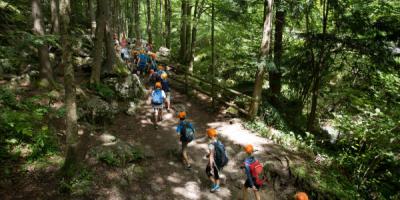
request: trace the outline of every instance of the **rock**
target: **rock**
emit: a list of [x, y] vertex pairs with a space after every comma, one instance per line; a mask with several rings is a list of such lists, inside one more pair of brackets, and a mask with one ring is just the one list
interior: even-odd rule
[[152, 182], [150, 186], [151, 186], [152, 191], [156, 192], [160, 192], [164, 189], [162, 189], [160, 184]]
[[118, 78], [116, 77], [106, 78], [105, 83], [109, 86], [115, 91], [119, 98], [126, 100], [133, 100], [141, 98], [145, 93], [145, 89], [137, 75], [128, 74], [127, 76]]
[[111, 122], [117, 112], [109, 103], [101, 99], [100, 97], [96, 96], [91, 96], [88, 101], [84, 101], [80, 110], [80, 119], [85, 119], [85, 120], [94, 124], [97, 123], [102, 123]]
[[104, 133], [99, 137], [100, 141], [104, 143], [105, 144], [107, 144], [115, 142], [117, 140], [116, 137], [106, 132], [107, 133]]
[[136, 108], [136, 104], [133, 102], [129, 102], [129, 106], [127, 111], [126, 112], [127, 114], [131, 116], [135, 115]]

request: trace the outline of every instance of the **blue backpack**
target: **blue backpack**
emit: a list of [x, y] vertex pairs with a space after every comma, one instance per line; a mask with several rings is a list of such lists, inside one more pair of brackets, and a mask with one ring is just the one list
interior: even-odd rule
[[190, 126], [189, 122], [183, 122], [182, 125], [180, 135], [181, 133], [181, 140], [185, 142], [191, 142], [195, 137], [194, 131], [192, 127]]
[[223, 145], [219, 140], [214, 143], [215, 151], [215, 155], [214, 157], [215, 163], [218, 169], [222, 169], [227, 164], [229, 160], [226, 153], [224, 145]]
[[162, 91], [158, 89], [157, 89], [153, 92], [152, 97], [152, 104], [156, 105], [160, 105], [163, 104], [164, 100], [164, 99], [162, 95]]

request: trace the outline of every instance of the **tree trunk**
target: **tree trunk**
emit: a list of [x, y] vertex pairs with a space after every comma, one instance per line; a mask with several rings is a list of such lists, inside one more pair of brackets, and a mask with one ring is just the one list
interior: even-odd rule
[[283, 9], [281, 6], [281, 0], [276, 0], [275, 3], [276, 7], [275, 28], [274, 54], [274, 62], [276, 67], [275, 69], [277, 70], [270, 70], [269, 73], [269, 79], [270, 79], [269, 83], [273, 98], [273, 104], [277, 104], [277, 97], [280, 96], [281, 88], [281, 80], [282, 74], [280, 69], [282, 53], [282, 40], [284, 23], [285, 17], [285, 12], [281, 10]]
[[104, 31], [106, 32], [104, 33], [105, 41], [104, 39], [106, 50], [106, 54], [105, 67], [103, 68], [105, 72], [112, 72], [116, 57], [113, 38], [113, 27], [112, 22], [113, 22], [111, 14], [110, 7], [109, 6], [105, 6], [105, 15], [106, 23]]
[[311, 132], [315, 130], [316, 111], [317, 111], [318, 100], [319, 90], [321, 86], [321, 73], [323, 66], [324, 68], [326, 57], [326, 45], [327, 23], [329, 11], [329, 0], [323, 0], [322, 3], [323, 3], [323, 7], [322, 32], [322, 38], [320, 46], [319, 59], [318, 63], [313, 71], [313, 76], [314, 82], [312, 88], [312, 97], [311, 108], [308, 119], [307, 124], [307, 130]]
[[133, 0], [134, 14], [134, 25], [135, 31], [136, 43], [136, 47], [140, 47], [141, 43], [140, 28], [140, 21], [139, 4], [139, 0]]
[[191, 20], [192, 14], [191, 16], [192, 10], [192, 5], [191, 0], [187, 0], [186, 18], [186, 26], [187, 26], [185, 30], [186, 30], [186, 50], [184, 55], [185, 65], [188, 65], [190, 61], [191, 42], [191, 31], [192, 24]]
[[57, 0], [51, 0], [50, 4], [51, 8], [51, 15], [52, 33], [54, 34], [58, 34], [60, 30], [59, 29], [59, 1]]
[[[53, 77], [53, 70], [52, 70], [49, 56], [48, 45], [45, 44], [38, 47], [38, 54], [40, 65], [40, 75], [41, 79], [40, 81], [40, 85], [46, 87], [54, 87], [55, 83]], [[43, 36], [45, 35], [45, 31], [42, 13], [41, 8], [40, 0], [32, 0], [32, 7], [33, 29], [33, 33], [39, 36]]]
[[267, 57], [269, 57], [271, 40], [272, 24], [272, 16], [273, 0], [268, 0], [268, 10], [264, 23], [263, 33], [258, 62], [263, 64], [260, 64], [257, 71], [256, 76], [255, 84], [253, 92], [253, 99], [251, 104], [249, 113], [251, 118], [254, 119], [257, 115], [262, 95], [262, 89], [264, 81], [265, 72], [266, 72], [265, 68], [265, 64], [267, 60]]
[[160, 9], [159, 13], [160, 17], [160, 44], [158, 45], [163, 46], [164, 41], [163, 39], [164, 35], [163, 24], [163, 0], [159, 0], [160, 4]]
[[148, 43], [152, 44], [153, 43], [152, 36], [151, 21], [151, 1], [149, 0], [145, 1], [147, 2], [147, 27], [148, 39]]
[[181, 14], [181, 24], [180, 43], [180, 60], [182, 64], [186, 64], [185, 61], [185, 56], [187, 44], [186, 45], [187, 39], [187, 30], [186, 32], [187, 24], [187, 0], [182, 0], [181, 9], [182, 13]]
[[93, 59], [91, 76], [90, 81], [91, 84], [99, 84], [100, 82], [101, 73], [101, 69], [103, 58], [103, 47], [106, 22], [106, 15], [105, 11], [107, 4], [107, 0], [97, 0], [97, 9], [96, 16], [97, 24], [95, 36], [94, 46]]
[[212, 16], [211, 23], [212, 21], [211, 28], [211, 46], [212, 70], [212, 76], [211, 74], [212, 81], [212, 85], [211, 83], [212, 89], [211, 87], [212, 95], [212, 106], [214, 110], [216, 107], [216, 100], [215, 81], [215, 73], [216, 69], [215, 60], [215, 7], [214, 0], [212, 0]]
[[170, 37], [171, 33], [171, 12], [172, 14], [171, 0], [165, 0], [165, 21], [166, 33], [165, 37], [166, 47], [170, 49], [171, 47]]
[[95, 0], [89, 0], [89, 7], [90, 17], [91, 29], [91, 33], [92, 37], [95, 37], [96, 31], [96, 13], [95, 4]]
[[67, 153], [64, 164], [62, 168], [62, 171], [67, 179], [68, 180], [75, 175], [79, 168], [80, 162], [85, 157], [79, 151], [79, 138], [77, 128], [77, 116], [76, 97], [76, 93], [74, 73], [74, 69], [71, 61], [72, 55], [71, 40], [69, 31], [70, 15], [70, 0], [60, 0], [60, 11], [61, 33], [62, 55], [62, 64], [64, 68], [64, 79], [65, 95], [66, 117], [66, 125], [67, 147]]
[[203, 10], [202, 10], [204, 6], [204, 0], [203, 0], [200, 2], [199, 2], [200, 0], [196, 0], [195, 5], [195, 7], [193, 17], [192, 35], [191, 38], [190, 52], [189, 59], [190, 57], [189, 68], [189, 72], [193, 73], [194, 58], [196, 45], [197, 33], [197, 28], [198, 22], [201, 17]]

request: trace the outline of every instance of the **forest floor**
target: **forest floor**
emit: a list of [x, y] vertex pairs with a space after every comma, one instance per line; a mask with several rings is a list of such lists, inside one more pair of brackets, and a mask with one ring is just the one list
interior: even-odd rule
[[[279, 156], [283, 154], [288, 155], [294, 159], [301, 160], [301, 156], [287, 151], [280, 146], [265, 138], [257, 135], [244, 128], [241, 120], [236, 118], [232, 119], [226, 118], [221, 113], [211, 114], [207, 98], [190, 98], [177, 92], [172, 91], [172, 112], [164, 112], [164, 120], [159, 124], [159, 128], [155, 129], [152, 120], [152, 110], [148, 93], [144, 99], [139, 105], [135, 116], [129, 116], [124, 113], [118, 114], [112, 124], [106, 125], [103, 131], [114, 136], [117, 140], [143, 147], [146, 158], [137, 163], [130, 163], [123, 167], [114, 167], [101, 163], [89, 164], [92, 178], [93, 185], [88, 194], [79, 195], [72, 199], [99, 199], [116, 200], [130, 199], [134, 200], [149, 199], [161, 200], [174, 199], [183, 199], [200, 200], [204, 199], [217, 200], [241, 199], [241, 191], [245, 178], [244, 171], [239, 168], [245, 156], [241, 147], [247, 144], [254, 144], [256, 157], [264, 163], [267, 155]], [[60, 158], [54, 158], [54, 163], [50, 160], [47, 166], [39, 170], [34, 169], [27, 173], [2, 181], [0, 195], [4, 199], [71, 199], [58, 191], [57, 187], [59, 183], [56, 173], [59, 168]], [[221, 190], [216, 193], [210, 193], [210, 183], [205, 172], [207, 161], [206, 156], [208, 140], [205, 136], [205, 130], [210, 127], [218, 129], [219, 137], [225, 144], [230, 161], [223, 171], [223, 182]], [[180, 144], [178, 135], [175, 131], [178, 120], [175, 113], [183, 109], [188, 112], [188, 120], [193, 123], [196, 130], [196, 139], [189, 144], [188, 151], [192, 165], [192, 169], [188, 170], [182, 164], [180, 158]], [[284, 191], [274, 191], [269, 183], [262, 191], [262, 199], [282, 199], [279, 193]], [[91, 134], [89, 148], [102, 145], [100, 138], [102, 134]], [[126, 180], [126, 171], [132, 169], [137, 173], [133, 179]], [[17, 174], [18, 168], [15, 168], [13, 174]], [[290, 193], [294, 192], [295, 188], [291, 188]]]

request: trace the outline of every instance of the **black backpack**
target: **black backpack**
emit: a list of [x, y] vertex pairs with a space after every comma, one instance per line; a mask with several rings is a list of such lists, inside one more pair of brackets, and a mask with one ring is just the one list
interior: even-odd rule
[[219, 141], [215, 141], [217, 142], [214, 142], [215, 151], [215, 155], [214, 157], [215, 163], [218, 169], [222, 169], [225, 165], [226, 166], [229, 160], [226, 153], [224, 145]]

